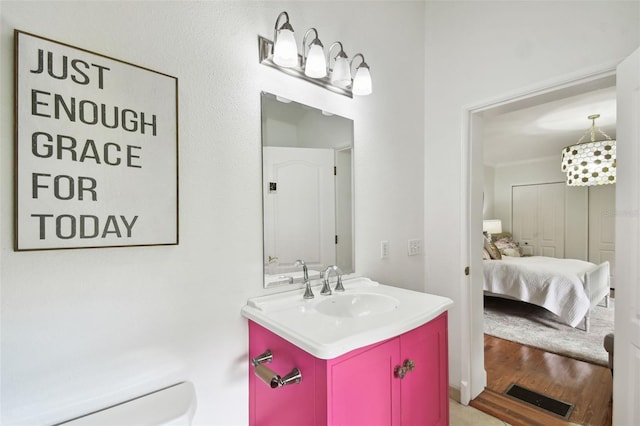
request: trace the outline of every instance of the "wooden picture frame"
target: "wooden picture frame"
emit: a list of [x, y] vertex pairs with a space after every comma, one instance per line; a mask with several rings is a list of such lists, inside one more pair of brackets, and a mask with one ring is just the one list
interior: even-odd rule
[[178, 207], [178, 81], [175, 77], [15, 29], [15, 251], [81, 248], [163, 245], [177, 245], [179, 233]]

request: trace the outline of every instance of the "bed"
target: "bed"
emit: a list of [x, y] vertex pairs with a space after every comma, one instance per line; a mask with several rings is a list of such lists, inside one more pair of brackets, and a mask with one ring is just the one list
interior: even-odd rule
[[589, 331], [589, 313], [594, 307], [602, 302], [607, 306], [610, 289], [609, 262], [604, 262], [598, 265], [585, 261], [573, 259], [563, 259], [541, 256], [529, 256], [521, 257], [503, 256], [498, 259], [483, 260], [485, 294], [528, 302], [545, 308], [555, 314], [565, 323], [573, 327], [583, 324], [582, 330]]

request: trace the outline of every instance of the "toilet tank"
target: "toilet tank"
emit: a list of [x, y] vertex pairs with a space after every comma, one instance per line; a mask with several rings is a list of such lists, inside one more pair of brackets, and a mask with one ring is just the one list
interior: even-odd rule
[[187, 426], [191, 424], [196, 408], [196, 399], [194, 385], [189, 382], [183, 382], [122, 403], [75, 419], [61, 424], [67, 426], [153, 426]]

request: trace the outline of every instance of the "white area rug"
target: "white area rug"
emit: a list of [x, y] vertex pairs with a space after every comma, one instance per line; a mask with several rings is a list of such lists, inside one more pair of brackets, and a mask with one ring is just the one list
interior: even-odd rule
[[592, 310], [590, 330], [588, 333], [578, 328], [573, 328], [559, 321], [557, 316], [543, 308], [523, 302], [493, 297], [485, 297], [484, 322], [485, 333], [500, 338], [545, 350], [554, 353], [600, 365], [608, 366], [608, 355], [603, 346], [604, 335], [614, 331], [614, 299], [610, 299], [609, 309], [598, 305]]

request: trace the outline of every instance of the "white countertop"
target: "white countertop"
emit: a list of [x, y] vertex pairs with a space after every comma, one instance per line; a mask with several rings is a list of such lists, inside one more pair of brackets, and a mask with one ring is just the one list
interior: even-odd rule
[[[450, 298], [380, 284], [366, 278], [354, 278], [343, 281], [346, 291], [328, 296], [321, 296], [318, 288], [314, 288], [315, 298], [310, 300], [303, 300], [304, 288], [283, 293], [251, 298], [241, 310], [243, 316], [255, 322], [318, 358], [323, 359], [333, 359], [350, 351], [397, 336], [429, 322], [451, 307], [453, 303]], [[388, 296], [397, 300], [396, 306], [391, 310], [354, 317], [341, 317], [323, 314], [316, 309], [317, 305], [331, 298], [338, 298], [357, 294], [378, 295]]]

